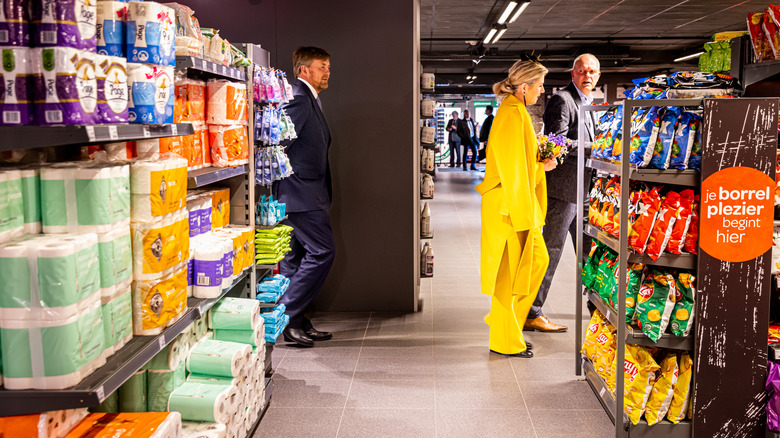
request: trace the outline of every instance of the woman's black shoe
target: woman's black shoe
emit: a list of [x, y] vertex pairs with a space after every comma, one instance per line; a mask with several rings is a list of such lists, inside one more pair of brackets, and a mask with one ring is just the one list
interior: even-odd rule
[[510, 357], [531, 358], [534, 356], [532, 350], [531, 352], [530, 349], [525, 350], [527, 351], [512, 354], [508, 354], [500, 353], [491, 349], [490, 352], [504, 356]]

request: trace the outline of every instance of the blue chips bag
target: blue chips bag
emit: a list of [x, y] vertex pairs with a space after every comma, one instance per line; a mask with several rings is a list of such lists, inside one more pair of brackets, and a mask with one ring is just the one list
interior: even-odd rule
[[607, 132], [608, 132], [615, 115], [614, 109], [610, 109], [601, 116], [596, 127], [594, 142], [592, 147], [591, 158], [598, 159], [604, 158], [603, 152], [605, 144], [605, 139]]
[[702, 135], [701, 122], [701, 117], [696, 113], [696, 118], [691, 125], [691, 129], [695, 131], [694, 139], [690, 157], [688, 163], [688, 167], [691, 169], [701, 170]]
[[669, 168], [683, 170], [688, 168], [688, 164], [691, 156], [697, 130], [694, 122], [699, 117], [697, 114], [689, 112], [683, 112], [674, 137], [671, 153]]
[[681, 108], [677, 107], [668, 107], [664, 113], [661, 123], [658, 136], [654, 148], [652, 156], [650, 160], [649, 167], [661, 169], [668, 169], [671, 155], [671, 151], [677, 125], [681, 115]]
[[613, 149], [617, 144], [618, 148], [617, 155], [622, 154], [622, 129], [623, 107], [624, 106], [620, 105], [614, 110], [614, 116], [610, 124], [605, 136], [604, 146], [602, 152], [603, 157], [611, 160], [614, 159], [615, 154], [613, 153]]
[[632, 125], [632, 137], [630, 145], [630, 156], [629, 161], [639, 167], [646, 167], [650, 162], [659, 131], [664, 110], [662, 107], [650, 107], [649, 109], [639, 121], [635, 128]]

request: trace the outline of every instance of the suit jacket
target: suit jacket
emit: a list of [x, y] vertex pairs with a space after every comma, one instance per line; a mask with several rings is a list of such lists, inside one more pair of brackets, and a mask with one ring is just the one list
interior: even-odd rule
[[324, 115], [308, 86], [299, 80], [292, 84], [295, 98], [283, 107], [293, 122], [297, 136], [295, 140], [284, 142], [294, 175], [273, 183], [273, 194], [278, 201], [286, 203], [286, 212], [302, 212], [320, 210], [326, 210], [330, 207], [332, 198], [332, 186], [328, 155], [331, 142], [331, 135]]
[[479, 140], [481, 142], [487, 142], [491, 130], [494, 117], [492, 113], [488, 116], [487, 116], [480, 129]]
[[469, 128], [468, 121], [464, 119], [459, 119], [458, 122], [457, 133], [461, 138], [462, 144], [477, 144], [476, 137], [478, 133], [476, 131], [476, 122], [471, 118], [471, 122], [475, 124], [473, 127], [474, 131], [473, 136]]
[[[457, 124], [456, 126], [456, 130], [454, 131], [450, 131], [450, 129], [455, 123], [459, 123], [459, 118], [457, 122], [455, 121], [456, 120], [450, 119], [447, 124], [446, 129], [448, 133], [448, 142], [457, 141], [461, 139], [457, 131]], [[453, 134], [457, 136], [459, 137], [457, 139], [453, 139]]]
[[[567, 87], [559, 91], [551, 97], [545, 108], [543, 117], [545, 134], [566, 135], [569, 139], [578, 140], [579, 109], [582, 103], [578, 92], [574, 84], [570, 83]], [[577, 172], [577, 148], [573, 147], [569, 152], [563, 164], [552, 171], [546, 173], [548, 196], [554, 198], [576, 204]], [[592, 143], [594, 136], [593, 130], [594, 122], [586, 131], [587, 137], [584, 141]], [[586, 172], [586, 192], [590, 181], [590, 172]]]

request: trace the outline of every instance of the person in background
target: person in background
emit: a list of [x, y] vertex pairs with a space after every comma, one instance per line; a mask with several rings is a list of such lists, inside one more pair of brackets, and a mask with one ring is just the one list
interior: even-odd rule
[[472, 154], [472, 158], [470, 170], [477, 170], [475, 166], [477, 159], [477, 147], [479, 143], [477, 137], [478, 132], [476, 123], [470, 116], [469, 110], [464, 110], [464, 117], [460, 122], [458, 128], [458, 135], [460, 136], [463, 149], [463, 171], [467, 170], [467, 163], [468, 151], [471, 150]]
[[290, 321], [283, 333], [284, 340], [302, 347], [313, 347], [315, 341], [323, 341], [333, 338], [331, 333], [316, 330], [305, 313], [318, 294], [327, 277], [335, 258], [335, 241], [328, 212], [332, 199], [332, 188], [328, 154], [331, 142], [331, 135], [323, 113], [319, 95], [327, 88], [330, 75], [330, 54], [323, 49], [315, 47], [300, 47], [293, 53], [294, 73], [297, 79], [292, 85], [295, 98], [283, 107], [296, 128], [297, 139], [285, 143], [286, 151], [294, 170], [294, 175], [273, 183], [273, 195], [280, 202], [286, 203], [287, 219], [282, 222], [294, 228], [291, 250], [280, 264], [280, 273], [290, 279], [290, 286], [280, 301], [285, 304]]
[[483, 148], [479, 150], [478, 162], [486, 158], [487, 143], [494, 118], [493, 113], [493, 105], [488, 105], [490, 106], [485, 107], [485, 111], [486, 117], [480, 129], [479, 141], [484, 144]]
[[535, 104], [544, 90], [543, 84], [547, 69], [538, 62], [520, 60], [512, 66], [506, 79], [494, 85], [493, 90], [501, 102], [488, 142], [487, 161], [484, 181], [475, 188], [482, 195], [481, 214], [481, 292], [492, 296], [490, 311], [484, 320], [490, 326], [489, 351], [499, 354], [527, 358], [533, 357], [532, 345], [524, 340], [522, 328], [547, 268], [549, 260], [542, 233], [547, 206], [546, 171], [554, 169], [557, 163], [555, 159], [539, 162], [536, 135], [526, 106]]
[[[577, 186], [577, 147], [573, 147], [561, 166], [547, 174], [548, 206], [543, 235], [549, 253], [550, 263], [526, 322], [525, 329], [549, 332], [565, 332], [568, 327], [551, 322], [543, 313], [542, 308], [547, 296], [567, 238], [567, 233], [571, 235], [576, 252]], [[582, 54], [575, 59], [571, 73], [572, 83], [551, 97], [545, 109], [543, 117], [545, 134], [564, 135], [573, 140], [576, 146], [578, 138], [579, 106], [592, 104], [592, 92], [600, 76], [600, 63], [593, 54]], [[593, 141], [595, 121], [592, 112], [586, 112], [587, 117], [584, 122], [586, 129], [585, 145], [588, 151]], [[590, 238], [584, 237], [583, 242], [584, 254], [588, 254], [590, 247]], [[585, 188], [587, 194], [591, 178], [587, 171]]]
[[[457, 133], [457, 129], [459, 124], [458, 113], [457, 111], [452, 111], [451, 118], [446, 127], [446, 131], [450, 134], [448, 140], [450, 148], [450, 167], [460, 166], [461, 158], [460, 145], [461, 147], [461, 139]], [[457, 162], [455, 162], [455, 157], [457, 154]]]

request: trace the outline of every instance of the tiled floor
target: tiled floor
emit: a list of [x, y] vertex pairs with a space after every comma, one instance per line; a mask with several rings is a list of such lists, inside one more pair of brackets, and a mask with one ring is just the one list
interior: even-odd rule
[[571, 332], [554, 334], [528, 333], [526, 338], [534, 343], [534, 359], [507, 358], [487, 352], [488, 329], [482, 319], [489, 309], [489, 297], [479, 294], [479, 196], [472, 188], [481, 181], [482, 173], [442, 170], [436, 180], [436, 199], [431, 202], [435, 257], [435, 276], [422, 282], [423, 311], [412, 314], [354, 313], [320, 313], [313, 319], [317, 328], [334, 332], [334, 339], [304, 350], [277, 345], [273, 356], [276, 386], [270, 408], [255, 437], [291, 438], [300, 437], [470, 437], [597, 438], [614, 436], [614, 428], [585, 381], [575, 376], [574, 327], [574, 253], [568, 245], [544, 310], [552, 320], [570, 326]]

